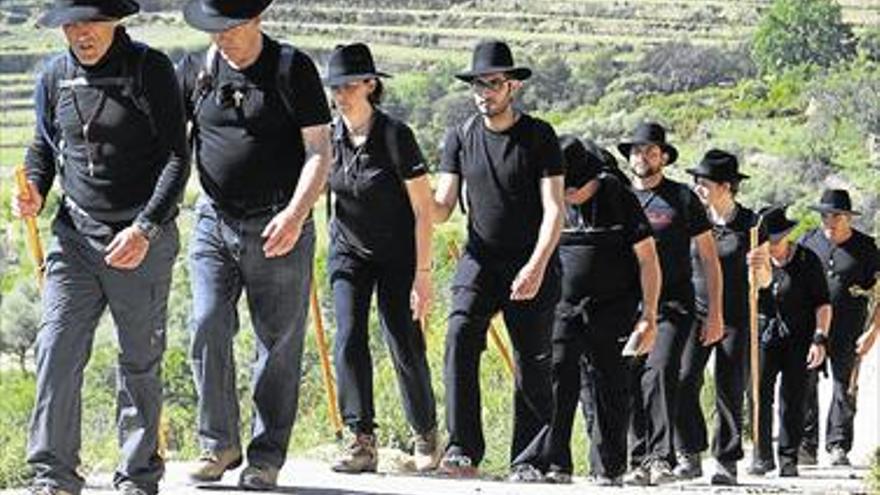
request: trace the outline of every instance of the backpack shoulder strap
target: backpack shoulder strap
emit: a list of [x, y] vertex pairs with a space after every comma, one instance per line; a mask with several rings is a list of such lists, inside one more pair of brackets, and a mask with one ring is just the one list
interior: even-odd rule
[[293, 120], [295, 115], [294, 110], [294, 97], [292, 87], [291, 73], [293, 64], [293, 60], [296, 54], [297, 50], [294, 46], [286, 43], [281, 43], [276, 80], [278, 93], [289, 116]]
[[58, 131], [55, 112], [58, 100], [59, 82], [67, 78], [70, 65], [67, 59], [68, 54], [64, 53], [51, 58], [46, 64], [43, 74], [38, 80], [35, 95], [35, 105], [37, 112], [37, 122], [38, 130], [52, 149], [56, 156], [60, 156], [61, 151], [58, 142]]

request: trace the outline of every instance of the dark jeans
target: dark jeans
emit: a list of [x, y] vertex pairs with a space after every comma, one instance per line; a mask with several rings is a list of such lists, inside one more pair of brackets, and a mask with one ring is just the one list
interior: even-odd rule
[[252, 397], [254, 404], [251, 441], [247, 453], [248, 461], [255, 465], [280, 467], [284, 462], [292, 429], [297, 412], [303, 343], [306, 327], [314, 248], [314, 226], [312, 220], [307, 221], [293, 250], [284, 256], [269, 259], [263, 254], [261, 233], [272, 215], [236, 220], [223, 215], [203, 197], [196, 205], [197, 216], [190, 248], [190, 262], [194, 321], [191, 346], [191, 361], [199, 402], [199, 435], [201, 448], [214, 451], [240, 446], [239, 415], [233, 347], [233, 339], [239, 328], [237, 303], [244, 288], [256, 337], [256, 353], [252, 371]]
[[486, 335], [490, 320], [496, 312], [501, 311], [512, 343], [515, 366], [514, 419], [510, 459], [514, 461], [549, 423], [552, 407], [551, 368], [551, 336], [555, 305], [560, 294], [560, 275], [558, 262], [555, 258], [547, 267], [542, 286], [536, 297], [528, 301], [510, 301], [510, 285], [521, 265], [480, 259], [467, 250], [459, 261], [452, 286], [452, 300], [446, 342], [444, 372], [449, 440], [446, 454], [465, 454], [477, 465], [482, 459], [486, 448], [482, 429], [479, 378], [480, 355], [486, 347]]
[[703, 384], [705, 367], [711, 352], [715, 350], [715, 364], [714, 369], [716, 421], [712, 447], [714, 457], [720, 462], [734, 462], [743, 458], [741, 437], [742, 431], [742, 417], [749, 335], [748, 328], [726, 327], [726, 336], [721, 342], [711, 347], [704, 347], [699, 340], [705, 319], [699, 314], [693, 325], [682, 355], [678, 396], [677, 418], [675, 431], [676, 447], [681, 453], [699, 454], [708, 448], [706, 421], [700, 403], [700, 392]]
[[649, 461], [657, 459], [666, 461], [671, 465], [675, 464], [674, 433], [676, 397], [682, 351], [693, 324], [694, 318], [691, 312], [679, 307], [674, 308], [661, 303], [658, 319], [658, 333], [653, 350], [646, 358], [641, 358], [636, 365], [636, 382], [638, 386], [632, 393], [633, 403], [630, 433], [630, 466], [638, 466]]
[[116, 373], [117, 426], [121, 459], [114, 476], [114, 484], [131, 480], [149, 493], [154, 493], [163, 474], [163, 463], [158, 454], [158, 428], [162, 401], [161, 362], [165, 346], [167, 305], [173, 264], [179, 248], [177, 228], [172, 222], [163, 226], [160, 236], [152, 242], [143, 262], [134, 270], [120, 270], [109, 267], [104, 260], [105, 253], [94, 246], [68, 224], [56, 218], [53, 228], [56, 236], [46, 255], [46, 276], [43, 297], [43, 314], [36, 342], [36, 395], [28, 442], [27, 461], [35, 473], [34, 484], [52, 486], [76, 494], [82, 490], [84, 481], [76, 471], [80, 464], [81, 422], [83, 371], [89, 360], [94, 334], [101, 316], [108, 307], [115, 323], [120, 351]]
[[381, 262], [366, 259], [341, 249], [334, 243], [331, 247], [328, 269], [335, 302], [337, 332], [335, 342], [335, 364], [339, 393], [339, 404], [345, 424], [353, 431], [359, 433], [372, 433], [374, 426], [373, 373], [369, 342], [369, 313], [372, 294], [376, 292], [380, 321], [385, 340], [390, 350], [407, 419], [416, 433], [424, 434], [436, 429], [436, 407], [427, 359], [424, 338], [418, 322], [414, 321], [409, 302], [409, 298], [414, 278], [415, 265], [413, 256]]

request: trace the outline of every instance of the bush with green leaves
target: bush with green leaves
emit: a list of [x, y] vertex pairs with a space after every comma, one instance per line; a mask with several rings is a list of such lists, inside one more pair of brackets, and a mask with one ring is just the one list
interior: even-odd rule
[[3, 296], [2, 305], [0, 305], [0, 355], [6, 354], [14, 356], [21, 371], [25, 373], [28, 353], [35, 339], [39, 328], [40, 314], [40, 296], [34, 279], [30, 277], [19, 277], [11, 291]]

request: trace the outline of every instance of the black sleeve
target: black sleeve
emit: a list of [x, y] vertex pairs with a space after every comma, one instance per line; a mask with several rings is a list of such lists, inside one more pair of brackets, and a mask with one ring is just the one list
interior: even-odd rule
[[440, 172], [455, 174], [461, 176], [461, 167], [460, 158], [462, 145], [457, 126], [451, 126], [446, 131], [441, 148], [441, 158], [439, 168]]
[[181, 98], [184, 106], [185, 116], [187, 121], [191, 120], [194, 112], [193, 103], [193, 93], [197, 76], [197, 70], [199, 66], [199, 60], [204, 60], [205, 53], [199, 55], [193, 54], [186, 55], [177, 62], [175, 69], [179, 87], [181, 91]]
[[55, 163], [56, 159], [54, 146], [47, 135], [54, 127], [53, 111], [50, 107], [52, 99], [49, 93], [50, 84], [48, 80], [51, 76], [54, 64], [50, 62], [36, 79], [34, 96], [35, 110], [35, 125], [34, 136], [26, 151], [25, 162], [26, 173], [28, 180], [34, 183], [41, 195], [45, 199], [53, 183], [56, 172]]
[[397, 151], [398, 161], [397, 165], [400, 176], [407, 180], [413, 179], [421, 176], [427, 174], [427, 167], [423, 156], [412, 130], [406, 125], [402, 123], [398, 123], [395, 127]]
[[170, 220], [184, 191], [190, 170], [190, 154], [186, 137], [184, 111], [180, 87], [171, 61], [164, 54], [151, 49], [145, 62], [144, 73], [144, 91], [154, 119], [160, 145], [168, 151], [168, 159], [161, 172], [152, 195], [138, 218], [157, 224]]
[[564, 164], [561, 150], [556, 133], [552, 126], [542, 121], [537, 121], [541, 124], [537, 127], [540, 132], [535, 156], [541, 168], [540, 177], [550, 177], [564, 174]]
[[290, 79], [292, 86], [293, 100], [292, 104], [300, 129], [318, 125], [330, 124], [331, 116], [326, 96], [317, 70], [312, 60], [304, 53], [297, 50], [292, 60]]
[[815, 309], [822, 305], [830, 303], [830, 298], [828, 286], [821, 261], [815, 253], [806, 248], [802, 248], [806, 254], [806, 262], [804, 268], [807, 272], [807, 286], [812, 304], [811, 307]]
[[877, 277], [880, 276], [880, 252], [878, 250], [874, 240], [870, 237], [866, 237], [865, 269], [864, 276], [866, 285], [862, 288], [868, 289], [872, 288], [877, 282]]
[[704, 208], [696, 194], [685, 186], [682, 186], [686, 193], [687, 200], [684, 206], [687, 210], [688, 222], [688, 230], [691, 238], [695, 237], [711, 229], [711, 224]]

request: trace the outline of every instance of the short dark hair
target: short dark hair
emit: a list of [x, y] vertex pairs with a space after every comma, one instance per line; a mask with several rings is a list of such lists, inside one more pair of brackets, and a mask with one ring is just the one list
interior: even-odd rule
[[374, 78], [375, 86], [372, 92], [368, 96], [368, 101], [375, 107], [380, 105], [382, 101], [384, 94], [384, 86], [380, 78]]

